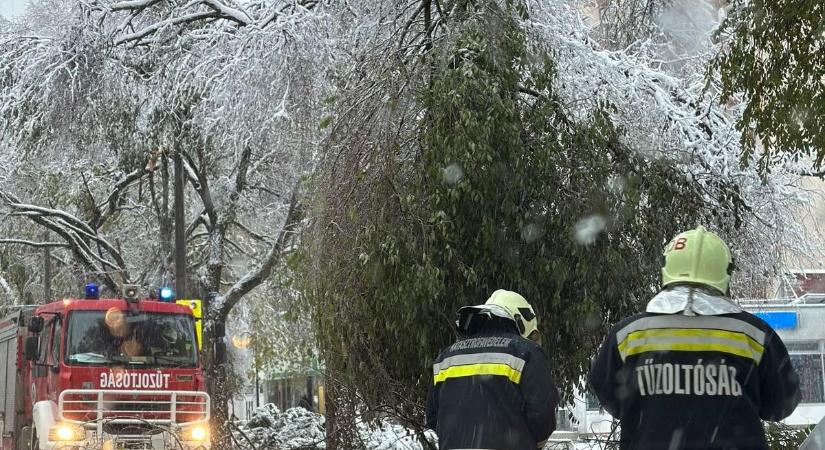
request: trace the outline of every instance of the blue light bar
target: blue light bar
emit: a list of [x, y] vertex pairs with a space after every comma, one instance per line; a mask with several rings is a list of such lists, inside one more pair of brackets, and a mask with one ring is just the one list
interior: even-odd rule
[[163, 287], [159, 289], [159, 299], [162, 301], [166, 302], [170, 302], [174, 300], [175, 296], [174, 290], [170, 287]]
[[772, 328], [776, 330], [781, 329], [796, 329], [798, 325], [798, 317], [796, 312], [790, 311], [774, 311], [770, 312], [757, 312], [753, 314], [762, 319]]
[[85, 299], [96, 300], [100, 299], [99, 286], [94, 283], [88, 283], [85, 287]]

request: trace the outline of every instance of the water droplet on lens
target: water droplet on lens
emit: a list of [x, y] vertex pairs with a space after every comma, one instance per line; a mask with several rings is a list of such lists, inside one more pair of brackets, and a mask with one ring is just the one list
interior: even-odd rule
[[442, 180], [446, 183], [450, 185], [454, 185], [460, 181], [463, 177], [463, 171], [461, 167], [457, 164], [453, 163], [442, 169], [441, 170]]
[[584, 245], [589, 245], [594, 243], [607, 224], [606, 219], [599, 215], [592, 215], [581, 219], [577, 223], [575, 229], [575, 238], [578, 243]]
[[522, 227], [521, 234], [522, 240], [528, 243], [534, 242], [540, 238], [543, 234], [543, 230], [539, 225], [530, 223]]

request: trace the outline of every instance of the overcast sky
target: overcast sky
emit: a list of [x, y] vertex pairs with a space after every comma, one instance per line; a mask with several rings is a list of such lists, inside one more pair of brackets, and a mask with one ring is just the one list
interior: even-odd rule
[[10, 19], [15, 17], [19, 15], [24, 11], [27, 4], [28, 4], [29, 0], [0, 0], [0, 15]]

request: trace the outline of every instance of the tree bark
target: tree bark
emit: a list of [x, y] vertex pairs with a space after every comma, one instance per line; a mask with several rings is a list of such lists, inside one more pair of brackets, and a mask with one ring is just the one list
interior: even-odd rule
[[338, 438], [338, 426], [337, 403], [335, 397], [335, 389], [334, 384], [328, 381], [325, 391], [325, 404], [326, 408], [325, 421], [326, 450], [338, 450], [339, 445]]
[[[206, 320], [204, 324], [204, 349], [203, 356], [207, 390], [211, 399], [211, 420], [210, 427], [212, 431], [212, 448], [221, 449], [231, 449], [231, 429], [229, 425], [229, 411], [228, 406], [231, 399], [230, 392], [227, 385], [227, 371], [224, 347], [223, 361], [219, 360], [216, 347], [221, 347], [225, 337], [218, 334], [215, 320]], [[204, 307], [204, 317], [212, 317], [213, 303], [218, 295], [214, 291], [205, 296]]]
[[187, 287], [185, 235], [186, 230], [185, 215], [184, 188], [184, 179], [182, 158], [179, 151], [174, 154], [174, 220], [175, 227], [174, 231], [175, 237], [175, 290], [178, 298], [189, 298]]
[[[51, 293], [51, 280], [52, 276], [51, 259], [51, 252], [50, 247], [44, 246], [43, 252], [44, 262], [43, 260], [44, 268], [43, 278], [44, 292], [44, 303], [49, 303], [52, 296]], [[49, 236], [48, 230], [44, 234], [44, 242], [48, 242]]]

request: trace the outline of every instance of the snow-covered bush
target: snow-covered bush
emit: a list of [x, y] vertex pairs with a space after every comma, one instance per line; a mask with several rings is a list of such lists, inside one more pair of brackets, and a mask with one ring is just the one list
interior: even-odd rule
[[[325, 435], [325, 421], [323, 416], [299, 407], [291, 408], [282, 412], [273, 404], [267, 404], [256, 409], [250, 419], [236, 424], [234, 440], [239, 450], [255, 449], [302, 450], [321, 450], [326, 448]], [[380, 420], [373, 423], [358, 422], [357, 431], [363, 450], [423, 450], [413, 431], [385, 420]], [[434, 439], [430, 434], [429, 439]]]

